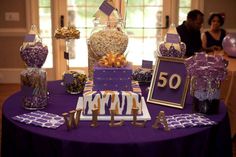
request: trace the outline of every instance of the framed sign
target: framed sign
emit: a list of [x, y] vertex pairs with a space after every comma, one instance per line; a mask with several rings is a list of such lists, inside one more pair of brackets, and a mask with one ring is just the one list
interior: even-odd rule
[[159, 104], [161, 105], [173, 107], [182, 109], [184, 106], [187, 92], [189, 84], [189, 79], [187, 75], [187, 73], [184, 62], [184, 59], [178, 58], [162, 57], [158, 57], [158, 58], [155, 65], [153, 76], [151, 82], [150, 88], [147, 101], [151, 103]]

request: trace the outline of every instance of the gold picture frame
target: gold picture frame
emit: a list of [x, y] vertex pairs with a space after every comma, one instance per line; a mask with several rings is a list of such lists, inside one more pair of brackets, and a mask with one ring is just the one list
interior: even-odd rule
[[147, 101], [148, 102], [161, 105], [166, 106], [182, 109], [184, 108], [185, 101], [189, 85], [189, 77], [188, 77], [184, 62], [184, 59], [180, 58], [166, 57], [158, 57], [156, 61], [149, 91]]

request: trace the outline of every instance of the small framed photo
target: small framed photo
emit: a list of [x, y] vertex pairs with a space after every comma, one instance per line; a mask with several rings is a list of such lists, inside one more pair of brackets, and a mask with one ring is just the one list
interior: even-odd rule
[[158, 57], [155, 66], [148, 95], [147, 102], [172, 107], [178, 108], [182, 109], [184, 106], [189, 84], [189, 80], [185, 66], [184, 61], [185, 60], [181, 58], [163, 57]]

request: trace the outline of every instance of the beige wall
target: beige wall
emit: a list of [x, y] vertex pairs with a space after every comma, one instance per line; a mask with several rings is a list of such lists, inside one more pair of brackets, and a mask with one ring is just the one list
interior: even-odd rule
[[[25, 5], [26, 7], [25, 0], [1, 0], [0, 11], [0, 28], [25, 28], [26, 26], [26, 12]], [[20, 16], [20, 21], [5, 21], [5, 12], [18, 12]]]
[[[10, 31], [16, 29], [22, 29], [26, 28], [26, 9], [25, 0], [1, 0], [0, 11], [0, 29], [6, 29], [6, 31], [9, 31], [9, 36], [5, 36], [3, 35], [7, 33], [1, 34], [0, 35], [0, 68], [23, 68], [25, 67], [23, 62], [20, 57], [19, 49], [22, 43], [24, 38], [24, 34], [18, 35], [20, 34], [15, 35], [11, 32]], [[19, 12], [20, 17], [20, 21], [5, 21], [5, 12]]]
[[234, 0], [204, 0], [204, 11], [205, 17], [204, 28], [209, 28], [208, 24], [207, 23], [209, 14], [212, 12], [224, 12], [226, 16], [225, 17], [225, 21], [224, 28], [232, 30], [232, 29], [236, 29], [236, 18], [235, 20], [236, 14], [236, 1]]
[[19, 50], [23, 40], [23, 37], [0, 37], [0, 48], [1, 46], [0, 53], [0, 68], [19, 68], [24, 67], [24, 64], [20, 57], [20, 53]]

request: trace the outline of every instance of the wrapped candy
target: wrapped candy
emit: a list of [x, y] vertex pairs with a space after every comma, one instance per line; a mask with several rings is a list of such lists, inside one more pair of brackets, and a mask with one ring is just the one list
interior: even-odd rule
[[60, 39], [67, 39], [65, 40], [74, 39], [79, 39], [80, 37], [80, 31], [75, 28], [77, 27], [71, 26], [67, 27], [64, 27], [56, 29], [55, 34], [54, 33], [55, 38]]
[[191, 78], [190, 90], [192, 97], [193, 95], [193, 100], [194, 110], [198, 112], [209, 114], [216, 113], [218, 112], [219, 101], [220, 91], [220, 87], [221, 81], [222, 81], [226, 78], [227, 72], [228, 61], [226, 60], [221, 56], [217, 56], [208, 55], [204, 52], [199, 52], [201, 53], [198, 53], [194, 56], [190, 57], [185, 60], [185, 63], [188, 74]]
[[149, 84], [151, 82], [153, 71], [152, 69], [141, 68], [137, 68], [132, 74], [132, 79], [139, 82], [140, 83], [147, 83]]
[[210, 80], [215, 80], [220, 81], [224, 80], [227, 74], [227, 71], [228, 61], [226, 60], [221, 56], [216, 55], [214, 56], [208, 55], [204, 52], [199, 52], [201, 53], [198, 53], [194, 56], [187, 58], [185, 61], [186, 68], [189, 75], [198, 78], [205, 77]]
[[48, 54], [48, 50], [47, 46], [45, 46], [40, 42], [35, 42], [37, 43], [25, 45], [24, 47], [21, 47], [20, 52], [21, 57], [24, 62], [25, 62], [27, 66], [32, 67], [34, 67], [41, 68], [44, 63], [46, 59]]
[[75, 71], [68, 71], [70, 72], [66, 72], [63, 76], [63, 82], [66, 88], [66, 91], [71, 94], [78, 94], [82, 92], [84, 88], [87, 78], [86, 75]]

